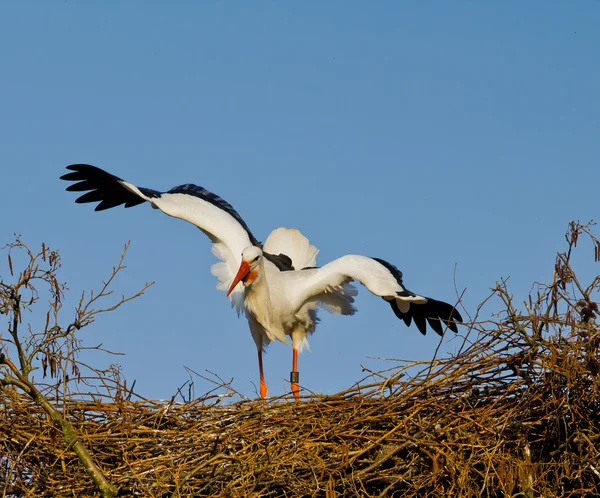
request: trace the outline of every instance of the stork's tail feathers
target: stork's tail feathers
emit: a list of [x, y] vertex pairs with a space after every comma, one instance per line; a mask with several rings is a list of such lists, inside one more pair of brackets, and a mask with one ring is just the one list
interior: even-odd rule
[[271, 254], [286, 254], [291, 260], [295, 270], [299, 270], [303, 268], [316, 266], [316, 257], [319, 251], [299, 230], [282, 227], [272, 231], [264, 244], [264, 251]]

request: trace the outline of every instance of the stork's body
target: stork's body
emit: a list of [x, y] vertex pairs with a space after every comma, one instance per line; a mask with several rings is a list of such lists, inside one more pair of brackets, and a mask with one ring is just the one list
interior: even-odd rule
[[201, 187], [189, 184], [176, 187], [167, 192], [137, 187], [94, 166], [78, 164], [67, 167], [73, 171], [60, 178], [77, 182], [66, 189], [72, 191], [90, 191], [77, 199], [78, 203], [100, 202], [96, 210], [108, 209], [123, 204], [130, 207], [146, 202], [170, 216], [190, 222], [204, 232], [213, 242], [213, 254], [223, 261], [212, 266], [212, 273], [219, 278], [218, 289], [225, 290], [239, 313], [245, 312], [258, 352], [261, 397], [266, 397], [267, 389], [263, 374], [262, 353], [271, 341], [292, 342], [293, 352], [292, 391], [298, 399], [298, 354], [307, 344], [307, 336], [315, 331], [317, 307], [323, 308], [332, 313], [350, 315], [356, 311], [353, 304], [357, 290], [350, 282], [357, 280], [367, 287], [371, 292], [389, 302], [395, 314], [409, 326], [413, 320], [421, 333], [425, 334], [427, 321], [434, 331], [441, 335], [445, 324], [456, 333], [456, 322], [462, 322], [461, 314], [449, 304], [419, 295], [407, 290], [404, 286], [401, 272], [394, 266], [380, 259], [354, 255], [343, 256], [320, 268], [315, 267], [318, 250], [297, 230], [284, 228], [275, 229], [262, 246], [233, 207], [221, 198]]
[[[316, 329], [316, 309], [319, 305], [332, 313], [350, 315], [356, 311], [353, 304], [357, 290], [350, 282], [357, 280], [367, 287], [371, 292], [389, 302], [396, 315], [409, 325], [413, 319], [420, 331], [425, 334], [427, 321], [438, 334], [443, 335], [443, 323], [456, 332], [456, 321], [463, 321], [459, 313], [449, 304], [419, 295], [407, 290], [403, 285], [401, 272], [393, 265], [380, 259], [356, 255], [347, 255], [337, 259], [320, 268], [305, 268], [297, 271], [279, 272], [265, 266], [263, 254], [259, 247], [245, 248], [242, 254], [242, 262], [230, 288], [230, 292], [242, 281], [244, 285], [244, 304], [252, 332], [259, 347], [259, 364], [262, 365], [262, 349], [261, 340], [286, 342], [291, 337], [293, 351], [292, 390], [298, 398], [297, 360], [298, 354], [307, 343], [307, 335]], [[267, 394], [261, 366], [261, 394]]]

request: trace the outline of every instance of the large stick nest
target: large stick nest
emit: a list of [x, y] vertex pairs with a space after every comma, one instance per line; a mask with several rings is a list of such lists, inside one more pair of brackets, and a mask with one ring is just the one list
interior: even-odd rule
[[[244, 400], [224, 406], [214, 394], [188, 403], [136, 402], [119, 399], [106, 402], [63, 400], [57, 406], [67, 414], [104, 473], [120, 488], [119, 495], [166, 496], [587, 496], [600, 488], [600, 364], [598, 354], [600, 327], [596, 321], [597, 305], [592, 299], [597, 294], [600, 282], [597, 276], [587, 287], [580, 284], [570, 266], [570, 252], [558, 256], [552, 284], [534, 288], [534, 296], [518, 310], [503, 283], [493, 291], [501, 299], [503, 310], [488, 321], [474, 317], [462, 336], [449, 343], [456, 351], [446, 358], [393, 368], [335, 396], [312, 397], [299, 403], [286, 399], [268, 401]], [[13, 388], [0, 391], [0, 485], [8, 496], [98, 496], [92, 481], [44, 413]]]

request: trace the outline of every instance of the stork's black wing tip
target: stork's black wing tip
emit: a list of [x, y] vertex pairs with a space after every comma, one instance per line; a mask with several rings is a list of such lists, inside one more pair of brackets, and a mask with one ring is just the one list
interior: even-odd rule
[[441, 336], [443, 335], [443, 328], [441, 320], [436, 318], [430, 318], [427, 320], [430, 326], [434, 331], [437, 334]]
[[[74, 201], [81, 204], [95, 202], [100, 202], [95, 208], [95, 211], [101, 211], [115, 207], [124, 204], [129, 207], [144, 203], [147, 199], [127, 189], [123, 184], [123, 180], [95, 166], [88, 164], [72, 164], [65, 167], [69, 172], [59, 178], [66, 181], [74, 182], [65, 189], [71, 192], [87, 192]], [[138, 188], [145, 195], [151, 197], [158, 197], [161, 193], [150, 189]]]
[[[460, 313], [456, 308], [457, 307], [452, 307], [449, 318], [447, 319], [442, 318], [442, 320], [451, 331], [455, 333], [459, 333], [458, 332], [457, 324], [463, 323], [463, 319]], [[446, 309], [452, 306], [446, 303], [442, 303]], [[448, 314], [444, 311], [444, 315]]]
[[96, 167], [89, 164], [79, 163], [75, 163], [77, 164], [71, 164], [67, 166], [66, 165], [66, 169], [72, 171], [79, 172], [86, 169], [100, 169]]
[[109, 176], [113, 176], [97, 167], [87, 164], [72, 164], [65, 167], [72, 173], [67, 173], [59, 177], [61, 180], [70, 181], [79, 181], [88, 179], [98, 173], [102, 175]]
[[447, 303], [429, 298], [427, 298], [427, 302], [422, 304], [410, 302], [407, 312], [402, 312], [398, 306], [395, 298], [389, 301], [392, 308], [397, 317], [403, 320], [408, 327], [413, 320], [415, 325], [421, 334], [426, 335], [426, 324], [428, 323], [432, 330], [439, 335], [443, 337], [444, 329], [444, 325], [454, 333], [458, 333], [457, 324], [463, 322], [462, 316], [455, 307]]

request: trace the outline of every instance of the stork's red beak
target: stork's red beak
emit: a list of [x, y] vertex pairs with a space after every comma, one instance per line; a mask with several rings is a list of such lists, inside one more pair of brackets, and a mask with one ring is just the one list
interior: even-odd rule
[[236, 286], [241, 281], [247, 276], [250, 271], [250, 265], [246, 261], [242, 261], [239, 269], [227, 293], [226, 297], [228, 297]]

